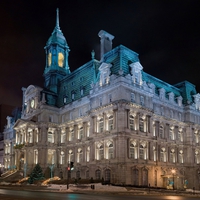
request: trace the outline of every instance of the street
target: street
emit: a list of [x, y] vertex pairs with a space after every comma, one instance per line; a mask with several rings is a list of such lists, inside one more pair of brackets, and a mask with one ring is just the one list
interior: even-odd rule
[[107, 193], [107, 194], [99, 192], [93, 193], [74, 193], [56, 192], [52, 192], [32, 191], [26, 191], [14, 190], [0, 189], [0, 200], [38, 200], [36, 199], [44, 200], [103, 200], [120, 200], [124, 198], [126, 198], [126, 200], [134, 200], [132, 199], [139, 200], [145, 200], [149, 199], [160, 200], [193, 200], [199, 198], [194, 196], [189, 197], [183, 196], [170, 196], [156, 195], [158, 196], [152, 195], [131, 195], [128, 193], [121, 194], [113, 193]]

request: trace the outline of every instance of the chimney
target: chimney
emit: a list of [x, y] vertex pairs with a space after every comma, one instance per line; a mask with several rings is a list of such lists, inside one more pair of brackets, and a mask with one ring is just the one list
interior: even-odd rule
[[100, 56], [102, 62], [103, 60], [104, 54], [111, 50], [112, 50], [112, 41], [114, 38], [114, 36], [110, 34], [103, 30], [101, 30], [98, 34], [98, 36], [101, 38], [100, 43], [101, 41], [101, 45]]

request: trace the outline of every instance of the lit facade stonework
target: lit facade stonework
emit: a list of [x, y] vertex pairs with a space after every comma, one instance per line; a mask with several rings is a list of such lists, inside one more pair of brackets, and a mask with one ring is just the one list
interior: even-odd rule
[[194, 85], [186, 81], [172, 85], [158, 79], [144, 72], [137, 53], [121, 45], [112, 50], [112, 41], [115, 37], [104, 31], [98, 32], [101, 39], [101, 61], [95, 59], [95, 52], [91, 53], [91, 60], [71, 73], [68, 63], [69, 47], [59, 27], [58, 13], [57, 11], [56, 26], [45, 47], [46, 55], [46, 64], [44, 72], [45, 86], [41, 88], [33, 85], [23, 89], [23, 102], [22, 117], [15, 123], [16, 137], [16, 145], [22, 144], [22, 148], [15, 150], [15, 163], [18, 169], [22, 169], [25, 163], [28, 174], [37, 162], [45, 171], [52, 167], [54, 174], [60, 176], [61, 172], [63, 177], [67, 178], [67, 167], [69, 162], [74, 162], [75, 169], [71, 173], [71, 177], [86, 179], [103, 179], [114, 184], [148, 185], [160, 187], [172, 187], [172, 180], [175, 188], [194, 187], [199, 188], [200, 158], [199, 134], [200, 128], [200, 94], [197, 93]]

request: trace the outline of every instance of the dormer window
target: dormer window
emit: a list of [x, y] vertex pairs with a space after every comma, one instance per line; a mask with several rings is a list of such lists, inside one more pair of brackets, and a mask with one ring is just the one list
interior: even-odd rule
[[168, 93], [169, 97], [169, 101], [173, 103], [174, 103], [174, 94], [175, 93], [172, 92]]
[[200, 94], [199, 93], [195, 95], [193, 95], [194, 99], [195, 107], [197, 110], [200, 110]]
[[130, 64], [132, 77], [133, 83], [137, 84], [142, 85], [143, 81], [142, 80], [142, 74], [141, 72], [143, 69], [142, 65], [138, 62], [133, 62], [135, 63]]
[[159, 89], [159, 96], [161, 100], [164, 100], [165, 98], [165, 90], [166, 89], [163, 88]]
[[64, 104], [66, 104], [68, 99], [68, 97], [66, 95], [63, 100]]
[[100, 74], [100, 86], [102, 86], [109, 83], [110, 79], [110, 73], [111, 73], [110, 69], [112, 65], [110, 64], [104, 63], [103, 62], [99, 68]]
[[177, 98], [177, 102], [180, 107], [182, 106], [182, 102], [183, 98], [180, 96], [178, 97]]

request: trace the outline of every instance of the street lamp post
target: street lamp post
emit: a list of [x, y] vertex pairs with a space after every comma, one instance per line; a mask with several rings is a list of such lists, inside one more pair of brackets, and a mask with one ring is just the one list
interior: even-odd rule
[[173, 191], [174, 189], [174, 175], [176, 171], [173, 169], [171, 170], [173, 171], [171, 171], [173, 175]]

